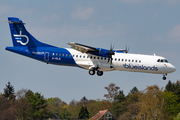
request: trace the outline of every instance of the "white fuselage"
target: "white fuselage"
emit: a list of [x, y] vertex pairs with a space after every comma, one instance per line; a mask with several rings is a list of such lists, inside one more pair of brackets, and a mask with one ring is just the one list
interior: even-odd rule
[[[99, 57], [91, 54], [82, 53], [73, 49], [67, 49], [73, 56], [73, 58], [78, 66], [82, 67], [82, 68], [90, 70], [92, 68], [99, 67], [97, 68], [101, 71], [108, 71], [117, 70], [124, 71], [137, 72], [150, 73], [161, 74], [165, 74], [173, 72], [176, 70], [174, 66], [171, 64], [167, 62], [163, 61], [161, 63], [161, 60], [165, 60], [165, 58], [164, 57], [149, 55], [132, 54], [126, 53], [121, 53], [115, 52], [115, 55], [111, 56], [113, 57], [112, 64], [113, 68], [110, 67], [110, 63], [107, 63], [108, 59], [108, 58], [103, 57]], [[160, 62], [157, 61], [160, 60]]]

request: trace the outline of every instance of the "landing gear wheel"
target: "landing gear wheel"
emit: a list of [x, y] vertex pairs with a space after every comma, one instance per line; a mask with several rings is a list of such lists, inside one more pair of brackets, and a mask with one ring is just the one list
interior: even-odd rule
[[163, 80], [166, 80], [166, 77], [164, 75]]
[[92, 75], [96, 74], [95, 73], [95, 70], [89, 70], [89, 74]]
[[100, 76], [104, 75], [103, 74], [103, 71], [97, 71], [97, 75]]

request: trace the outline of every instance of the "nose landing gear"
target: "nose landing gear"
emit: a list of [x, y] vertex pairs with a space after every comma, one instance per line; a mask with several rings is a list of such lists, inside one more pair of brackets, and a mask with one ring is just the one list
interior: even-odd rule
[[163, 80], [166, 80], [166, 77], [164, 75]]
[[166, 80], [167, 73], [165, 74], [163, 74], [163, 78], [161, 79]]

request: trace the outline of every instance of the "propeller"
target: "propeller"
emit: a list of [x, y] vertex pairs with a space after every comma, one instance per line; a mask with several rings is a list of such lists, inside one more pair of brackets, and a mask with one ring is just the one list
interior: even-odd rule
[[128, 48], [126, 44], [125, 53], [128, 53], [129, 52], [129, 48], [130, 48], [129, 46]]
[[114, 46], [113, 47], [111, 43], [109, 54], [108, 52], [108, 62], [107, 62], [108, 64], [110, 60], [110, 64], [112, 65], [112, 55], [116, 54], [113, 52]]
[[99, 56], [101, 53], [101, 47], [99, 50]]

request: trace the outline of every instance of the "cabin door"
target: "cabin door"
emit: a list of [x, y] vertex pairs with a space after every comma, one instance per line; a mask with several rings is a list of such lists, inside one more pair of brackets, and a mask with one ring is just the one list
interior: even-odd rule
[[45, 52], [44, 56], [44, 60], [47, 61], [49, 61], [49, 52]]

